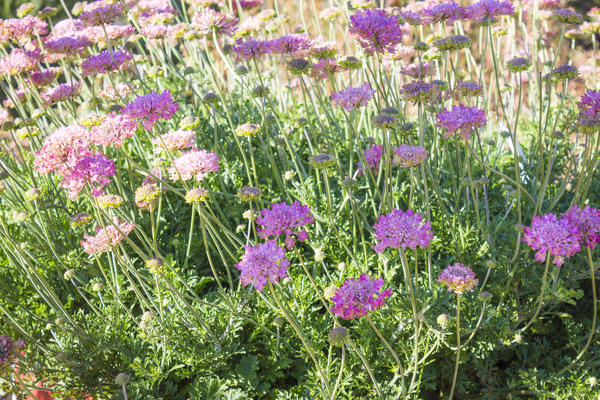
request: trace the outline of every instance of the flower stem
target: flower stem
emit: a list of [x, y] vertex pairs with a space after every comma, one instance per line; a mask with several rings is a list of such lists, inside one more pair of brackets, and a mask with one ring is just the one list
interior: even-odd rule
[[451, 390], [449, 395], [448, 400], [452, 400], [455, 388], [457, 377], [459, 366], [461, 346], [460, 339], [460, 304], [461, 294], [457, 294], [457, 310], [456, 314], [457, 336], [457, 344], [456, 359], [453, 377]]

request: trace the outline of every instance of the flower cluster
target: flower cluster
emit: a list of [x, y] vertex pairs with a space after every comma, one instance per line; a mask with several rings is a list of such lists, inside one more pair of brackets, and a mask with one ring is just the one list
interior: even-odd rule
[[3, 369], [8, 367], [12, 362], [19, 349], [25, 345], [21, 339], [14, 340], [10, 337], [2, 335], [4, 336], [0, 336], [0, 371], [3, 371]]
[[437, 126], [446, 130], [443, 138], [447, 138], [451, 135], [457, 133], [464, 139], [468, 139], [471, 133], [474, 129], [483, 127], [486, 123], [485, 111], [481, 110], [476, 107], [469, 107], [460, 103], [458, 106], [455, 106], [450, 110], [445, 109], [437, 115]]
[[195, 149], [182, 154], [181, 156], [173, 160], [173, 165], [167, 169], [171, 180], [176, 181], [180, 179], [186, 181], [194, 178], [198, 181], [203, 181], [205, 176], [211, 172], [217, 172], [219, 169], [219, 156], [213, 152], [208, 152], [202, 149]]
[[438, 86], [432, 83], [428, 83], [417, 81], [412, 82], [402, 86], [401, 91], [402, 96], [406, 101], [417, 102], [431, 102], [438, 99]]
[[152, 144], [156, 146], [153, 151], [155, 153], [159, 153], [165, 150], [172, 151], [180, 150], [194, 146], [194, 142], [195, 132], [191, 130], [185, 130], [181, 129], [176, 131], [171, 131], [156, 138], [152, 138]]
[[93, 127], [89, 135], [89, 140], [93, 143], [106, 146], [111, 145], [118, 147], [122, 146], [123, 141], [133, 136], [136, 131], [136, 125], [125, 115], [118, 115], [114, 113], [110, 113], [102, 118], [99, 124]]
[[368, 82], [356, 88], [350, 86], [339, 92], [333, 93], [331, 97], [334, 105], [342, 107], [348, 111], [354, 110], [360, 107], [366, 106], [368, 101], [372, 98], [376, 91], [372, 89]]
[[156, 122], [161, 119], [169, 120], [174, 113], [178, 111], [179, 105], [172, 100], [170, 91], [166, 90], [162, 93], [156, 93], [153, 91], [146, 95], [138, 97], [130, 103], [122, 110], [123, 114], [127, 115], [134, 120], [141, 120], [144, 128], [148, 130], [152, 130]]
[[45, 100], [46, 105], [52, 105], [61, 102], [63, 102], [76, 97], [79, 96], [83, 83], [80, 81], [73, 84], [61, 84], [53, 88], [49, 89], [45, 92], [41, 93], [41, 97]]
[[427, 158], [429, 154], [427, 150], [423, 147], [419, 146], [413, 146], [405, 144], [401, 144], [400, 146], [393, 146], [393, 153], [394, 153], [392, 161], [395, 164], [400, 165], [405, 168], [413, 167], [422, 163]]
[[467, 7], [467, 11], [471, 18], [478, 19], [485, 18], [490, 19], [504, 15], [513, 15], [515, 11], [514, 6], [511, 2], [507, 1], [489, 0], [479, 0], [478, 2]]
[[202, 35], [206, 36], [213, 32], [230, 36], [236, 33], [236, 25], [238, 22], [238, 18], [231, 14], [223, 14], [210, 8], [207, 8], [195, 15], [192, 20], [191, 26], [195, 29]]
[[456, 262], [454, 265], [450, 265], [439, 274], [437, 281], [446, 285], [449, 292], [453, 292], [460, 295], [466, 291], [474, 291], [473, 287], [478, 285], [479, 282], [475, 274], [472, 269]]
[[73, 200], [76, 199], [80, 191], [88, 184], [91, 186], [91, 194], [94, 196], [99, 196], [103, 194], [103, 187], [110, 184], [110, 177], [115, 176], [115, 164], [113, 160], [98, 152], [95, 154], [89, 154], [78, 160], [76, 164], [71, 167], [65, 175], [64, 179], [60, 182], [60, 186], [68, 190], [68, 197]]
[[[366, 162], [367, 162], [368, 168], [372, 171], [375, 176], [378, 176], [383, 147], [380, 145], [374, 145], [365, 150], [363, 154]], [[364, 174], [363, 166], [361, 161], [358, 161], [355, 165], [359, 166], [358, 175], [363, 176]]]
[[403, 250], [407, 247], [415, 249], [419, 246], [423, 248], [427, 247], [432, 239], [433, 235], [430, 222], [423, 222], [423, 217], [409, 209], [405, 212], [401, 210], [393, 209], [388, 215], [380, 215], [378, 221], [373, 227], [376, 230], [374, 236], [379, 242], [372, 248], [379, 253], [383, 252], [388, 247], [396, 249], [402, 248]]
[[80, 242], [81, 245], [87, 254], [103, 253], [116, 246], [134, 229], [135, 225], [133, 222], [127, 223], [119, 220], [115, 217], [113, 220], [113, 225], [108, 225], [103, 228], [101, 227], [96, 227], [96, 236], [84, 235], [85, 240]]
[[451, 24], [458, 20], [468, 18], [468, 12], [466, 8], [454, 2], [450, 2], [448, 3], [431, 3], [430, 6], [423, 10], [424, 22], [426, 24], [441, 22]]
[[271, 209], [264, 208], [260, 213], [262, 215], [256, 219], [256, 223], [261, 226], [257, 230], [261, 238], [267, 238], [271, 236], [278, 236], [284, 234], [286, 238], [285, 243], [287, 248], [292, 248], [295, 242], [294, 235], [301, 241], [308, 239], [308, 235], [305, 229], [297, 230], [314, 222], [314, 218], [310, 213], [310, 206], [303, 205], [298, 202], [288, 205], [284, 202], [272, 204]]
[[385, 298], [393, 296], [390, 289], [382, 290], [384, 282], [383, 278], [371, 279], [370, 275], [364, 274], [357, 280], [351, 278], [347, 279], [336, 292], [336, 293], [330, 300], [335, 304], [330, 310], [342, 318], [348, 320], [365, 316], [370, 312], [385, 305]]
[[83, 12], [79, 17], [78, 20], [80, 22], [85, 26], [98, 26], [108, 24], [114, 21], [118, 17], [122, 15], [124, 11], [124, 6], [120, 3], [115, 3], [102, 7], [98, 7], [92, 10]]
[[25, 51], [16, 48], [11, 51], [9, 55], [0, 59], [0, 73], [10, 75], [20, 75], [37, 69], [40, 64], [40, 58], [37, 52]]
[[484, 89], [483, 85], [476, 82], [464, 81], [460, 81], [457, 85], [455, 89], [457, 91], [463, 96], [468, 97], [474, 97], [483, 95]]
[[522, 240], [535, 250], [538, 250], [535, 255], [536, 259], [541, 262], [545, 261], [547, 257], [554, 256], [553, 263], [559, 266], [563, 264], [565, 257], [568, 258], [580, 251], [580, 244], [582, 240], [579, 229], [569, 222], [573, 220], [577, 221], [575, 213], [579, 210], [575, 210], [566, 218], [560, 219], [555, 215], [551, 213], [544, 215], [541, 217], [535, 216], [532, 221], [531, 226], [524, 228], [524, 234]]
[[106, 73], [118, 70], [123, 70], [129, 68], [129, 61], [134, 57], [131, 53], [122, 49], [113, 51], [105, 50], [94, 56], [88, 58], [82, 62], [82, 77], [91, 76], [99, 74]]
[[238, 62], [246, 61], [255, 59], [259, 57], [272, 51], [272, 46], [270, 42], [265, 40], [260, 40], [253, 38], [249, 38], [245, 40], [240, 38], [232, 48], [230, 53], [234, 58]]
[[290, 264], [286, 256], [284, 248], [277, 245], [275, 240], [269, 240], [267, 242], [253, 246], [249, 245], [244, 245], [246, 251], [242, 257], [241, 261], [234, 266], [241, 271], [239, 278], [243, 286], [247, 286], [248, 284], [252, 284], [253, 288], [261, 292], [268, 282], [274, 283], [283, 278], [287, 277], [287, 268]]
[[600, 91], [588, 89], [582, 97], [578, 105], [580, 112], [589, 117], [597, 117], [600, 113]]
[[380, 9], [369, 9], [359, 11], [350, 17], [349, 31], [367, 54], [393, 52], [395, 46], [402, 42], [402, 33], [397, 15], [390, 15], [387, 11]]
[[592, 250], [596, 244], [600, 242], [600, 210], [587, 206], [581, 209], [575, 204], [563, 215], [563, 219], [569, 222], [570, 225], [578, 230], [579, 234], [579, 241], [580, 245], [588, 247]]

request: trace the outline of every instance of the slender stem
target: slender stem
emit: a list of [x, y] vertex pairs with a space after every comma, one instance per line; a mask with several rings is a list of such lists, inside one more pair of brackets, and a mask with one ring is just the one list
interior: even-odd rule
[[549, 253], [548, 251], [544, 274], [542, 282], [542, 287], [539, 301], [538, 306], [534, 315], [525, 327], [520, 330], [520, 332], [522, 332], [526, 330], [533, 322], [537, 317], [538, 316], [541, 309], [543, 303], [543, 299], [546, 283], [551, 257], [550, 251]]
[[332, 393], [331, 400], [335, 400], [335, 396], [341, 382], [342, 377], [345, 363], [345, 347], [346, 346], [342, 345], [341, 350], [342, 355], [341, 359], [341, 363], [339, 373]]
[[457, 294], [457, 309], [456, 314], [457, 336], [457, 342], [456, 359], [453, 377], [451, 389], [448, 399], [452, 400], [455, 388], [457, 377], [459, 367], [461, 347], [460, 337], [461, 339], [460, 326], [460, 308], [461, 304], [460, 302], [461, 298], [461, 294]]

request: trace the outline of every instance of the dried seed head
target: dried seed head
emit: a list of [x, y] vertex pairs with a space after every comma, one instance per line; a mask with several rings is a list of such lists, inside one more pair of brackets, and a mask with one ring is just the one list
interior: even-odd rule
[[252, 187], [246, 187], [242, 188], [237, 191], [237, 196], [243, 201], [252, 201], [256, 200], [261, 197], [262, 197], [263, 194], [261, 189]]
[[116, 377], [115, 380], [116, 384], [123, 386], [127, 384], [129, 380], [129, 376], [127, 374], [123, 373], [119, 373]]
[[202, 101], [206, 104], [211, 104], [215, 103], [219, 101], [219, 97], [213, 92], [209, 92], [204, 96]]
[[38, 199], [42, 197], [42, 193], [40, 189], [36, 188], [30, 188], [30, 189], [26, 191], [24, 195], [26, 199], [32, 201]]
[[97, 198], [98, 203], [101, 208], [106, 209], [111, 209], [118, 208], [123, 202], [123, 198], [120, 196], [113, 194], [107, 194]]
[[437, 318], [437, 323], [442, 326], [446, 326], [449, 322], [451, 318], [450, 317], [448, 314], [440, 314]]
[[195, 188], [186, 192], [185, 198], [186, 202], [186, 203], [190, 204], [197, 203], [201, 201], [205, 201], [208, 197], [209, 193], [207, 189], [199, 188]]
[[342, 347], [347, 342], [348, 336], [348, 332], [346, 328], [342, 327], [338, 327], [331, 330], [329, 334], [328, 333], [328, 338], [331, 344], [334, 346]]
[[157, 257], [149, 258], [146, 262], [146, 268], [148, 268], [151, 273], [157, 274], [161, 272], [162, 272], [164, 266], [164, 262], [161, 258]]
[[315, 168], [320, 169], [324, 169], [329, 167], [335, 164], [335, 158], [328, 154], [319, 154], [313, 156], [309, 158], [309, 163]]
[[238, 136], [243, 137], [247, 137], [254, 136], [261, 131], [261, 126], [257, 124], [249, 123], [244, 123], [246, 124], [239, 125], [235, 130], [235, 134]]
[[493, 296], [492, 294], [486, 291], [479, 293], [478, 298], [478, 300], [485, 302], [486, 302], [490, 301]]
[[71, 226], [74, 227], [78, 227], [86, 225], [92, 220], [92, 216], [86, 213], [79, 213], [71, 217]]

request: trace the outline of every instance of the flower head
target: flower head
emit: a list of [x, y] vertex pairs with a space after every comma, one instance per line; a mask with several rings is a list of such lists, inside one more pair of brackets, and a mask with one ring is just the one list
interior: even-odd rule
[[113, 3], [103, 7], [99, 7], [89, 11], [85, 11], [79, 16], [78, 20], [85, 26], [98, 26], [108, 24], [115, 20], [118, 17], [122, 15], [124, 11], [124, 6], [120, 3]]
[[565, 24], [580, 24], [582, 21], [582, 15], [573, 11], [569, 9], [559, 9], [554, 11], [554, 15], [557, 21], [561, 22]]
[[532, 61], [526, 58], [523, 58], [517, 57], [510, 60], [506, 63], [506, 66], [511, 72], [515, 73], [528, 70], [532, 65]]
[[349, 31], [367, 54], [393, 52], [395, 46], [401, 42], [402, 38], [402, 33], [397, 15], [391, 15], [387, 11], [380, 9], [360, 10], [350, 17], [350, 22]]
[[342, 107], [348, 111], [354, 110], [360, 107], [366, 106], [368, 101], [372, 98], [376, 91], [371, 88], [368, 82], [356, 88], [350, 86], [339, 92], [335, 93], [331, 96], [333, 104], [337, 106]]
[[474, 129], [483, 127], [486, 123], [486, 119], [485, 112], [475, 107], [469, 107], [460, 103], [458, 106], [455, 106], [450, 110], [445, 109], [437, 115], [437, 126], [448, 131], [444, 134], [444, 138], [448, 138], [451, 134], [459, 133], [463, 139], [468, 139], [471, 133]]
[[237, 196], [243, 201], [253, 201], [259, 199], [263, 194], [262, 190], [258, 188], [250, 187], [245, 187], [243, 188], [238, 190], [237, 192]]
[[153, 148], [154, 153], [159, 153], [165, 150], [165, 149], [172, 152], [178, 150], [180, 150], [194, 146], [194, 142], [195, 132], [192, 130], [188, 130], [180, 129], [176, 131], [171, 131], [156, 138], [152, 138], [152, 142], [156, 147]]
[[74, 55], [82, 51], [92, 43], [86, 38], [81, 36], [74, 37], [68, 36], [64, 37], [56, 38], [48, 40], [44, 43], [44, 47], [49, 53], [58, 54]]
[[9, 366], [12, 362], [15, 356], [18, 352], [20, 348], [24, 346], [24, 342], [20, 339], [14, 340], [10, 337], [6, 336], [0, 336], [0, 371], [2, 371]]
[[579, 239], [580, 245], [586, 246], [593, 250], [596, 244], [600, 242], [600, 210], [587, 206], [581, 209], [575, 204], [563, 215], [562, 219], [567, 220], [571, 226], [577, 228], [580, 234]]
[[73, 84], [61, 84], [53, 88], [49, 89], [45, 92], [41, 93], [41, 97], [46, 100], [46, 105], [50, 105], [69, 100], [78, 96], [81, 90], [83, 83], [80, 81]]
[[427, 158], [429, 154], [425, 148], [420, 146], [413, 146], [405, 144], [401, 144], [400, 146], [394, 146], [393, 151], [394, 155], [392, 160], [393, 164], [400, 165], [405, 168], [413, 167], [420, 164]]
[[430, 102], [436, 100], [438, 97], [438, 86], [432, 83], [428, 83], [417, 81], [413, 81], [413, 82], [403, 85], [401, 89], [401, 93], [403, 97], [406, 101], [419, 102]]
[[167, 169], [167, 172], [171, 174], [170, 179], [174, 181], [181, 180], [186, 181], [194, 178], [198, 181], [203, 181], [205, 176], [211, 172], [217, 172], [219, 169], [219, 158], [217, 154], [213, 152], [208, 152], [202, 149], [197, 151], [197, 149], [181, 154], [183, 155], [173, 161], [173, 165]]
[[[373, 145], [363, 152], [364, 158], [367, 163], [368, 167], [373, 173], [375, 176], [378, 175], [379, 169], [382, 153], [382, 145]], [[362, 176], [364, 173], [362, 162], [358, 161], [355, 165], [359, 166], [358, 175]]]
[[582, 97], [578, 105], [580, 112], [589, 117], [597, 117], [600, 112], [600, 91], [588, 89]]
[[292, 248], [295, 242], [294, 235], [301, 241], [307, 240], [308, 236], [307, 231], [303, 229], [297, 230], [314, 222], [314, 218], [310, 213], [310, 207], [302, 204], [298, 202], [288, 205], [284, 202], [272, 204], [271, 209], [264, 208], [260, 213], [262, 215], [255, 220], [260, 226], [257, 230], [262, 239], [272, 236], [278, 236], [283, 234], [287, 237], [285, 241], [288, 248]]
[[450, 265], [440, 273], [437, 279], [437, 282], [444, 283], [447, 287], [449, 292], [453, 292], [460, 295], [466, 291], [474, 291], [473, 287], [478, 285], [479, 282], [475, 274], [472, 269], [456, 262], [454, 265]]
[[121, 49], [119, 50], [105, 50], [96, 55], [90, 57], [84, 60], [82, 64], [82, 77], [91, 76], [99, 74], [108, 73], [114, 71], [127, 69], [129, 66], [129, 62], [134, 56], [126, 50]]
[[87, 147], [89, 143], [87, 139], [88, 132], [83, 126], [77, 125], [71, 125], [66, 127], [60, 128], [45, 138], [42, 144], [42, 149], [36, 152], [36, 158], [34, 162], [34, 167], [39, 173], [44, 174], [51, 172], [58, 169], [60, 173], [66, 173], [70, 167], [76, 164], [80, 159], [88, 154]]
[[559, 266], [564, 263], [564, 259], [570, 257], [580, 251], [581, 236], [578, 228], [570, 223], [571, 217], [564, 218], [559, 220], [556, 215], [549, 213], [541, 217], [535, 216], [530, 227], [525, 227], [522, 240], [535, 250], [538, 250], [535, 255], [536, 259], [541, 262], [545, 261], [546, 257], [551, 255], [554, 256], [553, 263]]
[[274, 283], [283, 278], [288, 277], [287, 268], [290, 264], [285, 254], [285, 249], [277, 245], [275, 240], [269, 240], [267, 242], [253, 246], [249, 245], [244, 245], [246, 251], [242, 257], [241, 261], [234, 266], [242, 272], [239, 277], [243, 286], [247, 286], [249, 284], [253, 284], [253, 288], [261, 292], [268, 282]]
[[236, 25], [238, 22], [238, 18], [231, 14], [223, 14], [210, 8], [205, 8], [194, 16], [191, 24], [192, 28], [196, 29], [200, 34], [205, 36], [211, 34], [211, 32], [232, 36], [236, 30]]
[[579, 74], [577, 67], [570, 65], [566, 64], [555, 68], [554, 69], [551, 74], [551, 80], [554, 82], [564, 81], [563, 80], [576, 78]]
[[466, 8], [454, 2], [450, 2], [448, 3], [433, 3], [427, 7], [422, 11], [425, 23], [435, 23], [444, 21], [448, 24], [452, 24], [457, 20], [466, 18], [469, 16]]
[[14, 76], [24, 74], [38, 69], [40, 64], [40, 57], [37, 52], [26, 51], [16, 48], [11, 51], [9, 55], [0, 59], [0, 73]]
[[238, 136], [247, 137], [254, 136], [261, 131], [261, 126], [257, 124], [250, 123], [246, 123], [246, 124], [239, 125], [235, 130], [235, 134]]
[[246, 61], [258, 58], [259, 57], [272, 51], [272, 45], [269, 41], [263, 40], [258, 40], [254, 38], [249, 38], [245, 40], [240, 38], [232, 48], [230, 53], [234, 58], [238, 62]]
[[169, 89], [161, 93], [155, 93], [154, 91], [146, 95], [138, 97], [127, 105], [121, 112], [126, 115], [135, 120], [141, 120], [144, 128], [148, 130], [153, 129], [155, 122], [162, 118], [162, 119], [169, 120], [174, 113], [178, 111], [179, 105], [173, 102]]
[[87, 155], [82, 158], [65, 173], [65, 178], [60, 182], [60, 186], [69, 190], [68, 197], [71, 199], [75, 199], [86, 184], [89, 184], [92, 188], [91, 195], [98, 196], [103, 194], [103, 187], [110, 185], [110, 179], [115, 173], [115, 165], [114, 161], [108, 158], [101, 153]]
[[385, 298], [392, 296], [391, 289], [381, 290], [384, 283], [383, 277], [372, 280], [368, 274], [362, 274], [358, 280], [351, 278], [347, 279], [337, 291], [335, 295], [330, 300], [335, 304], [330, 310], [342, 318], [347, 320], [366, 316], [369, 312], [381, 307], [385, 304]]
[[429, 61], [424, 63], [417, 64], [413, 63], [402, 66], [401, 70], [401, 74], [415, 78], [423, 78], [430, 74], [432, 70], [432, 65]]
[[457, 84], [455, 90], [458, 91], [462, 96], [469, 97], [474, 97], [478, 96], [483, 95], [484, 87], [480, 84], [476, 82], [466, 81], [462, 81]]
[[312, 46], [312, 40], [308, 34], [303, 33], [301, 34], [292, 34], [284, 35], [274, 40], [270, 41], [270, 49], [275, 54], [289, 55], [295, 58], [301, 58], [308, 54]]
[[440, 51], [448, 51], [464, 49], [470, 47], [473, 41], [469, 36], [459, 35], [454, 35], [445, 38], [439, 39], [434, 42], [434, 46]]
[[346, 68], [342, 67], [337, 61], [329, 58], [324, 59], [320, 59], [317, 63], [312, 65], [309, 76], [313, 78], [325, 79], [329, 79], [335, 74], [342, 71], [346, 70]]
[[111, 113], [103, 117], [101, 121], [97, 126], [94, 126], [89, 134], [90, 141], [98, 145], [113, 145], [116, 147], [120, 147], [123, 143], [123, 141], [133, 136], [136, 131], [136, 125], [125, 115], [118, 115], [114, 113]]
[[0, 20], [0, 43], [7, 43], [10, 41], [18, 41], [27, 37], [33, 34], [43, 35], [47, 34], [47, 22], [37, 17], [28, 15], [22, 18], [15, 18]]
[[107, 224], [104, 228], [100, 227], [96, 228], [96, 236], [84, 235], [85, 241], [81, 241], [80, 243], [84, 250], [88, 254], [103, 253], [118, 245], [124, 238], [124, 235], [128, 235], [133, 230], [135, 226], [133, 222], [127, 223], [119, 220], [116, 216], [113, 220], [113, 224]]
[[431, 224], [428, 222], [423, 222], [423, 217], [409, 209], [405, 212], [401, 210], [393, 209], [388, 215], [380, 215], [378, 221], [373, 227], [376, 230], [374, 235], [378, 242], [373, 248], [379, 253], [383, 252], [387, 247], [391, 247], [395, 249], [402, 248], [403, 250], [407, 247], [415, 250], [419, 245], [422, 249], [428, 246], [433, 237], [431, 230]]
[[492, 19], [499, 16], [506, 15], [513, 15], [515, 11], [514, 6], [511, 2], [507, 1], [489, 0], [479, 0], [478, 2], [467, 7], [467, 11], [471, 18], [478, 19]]

